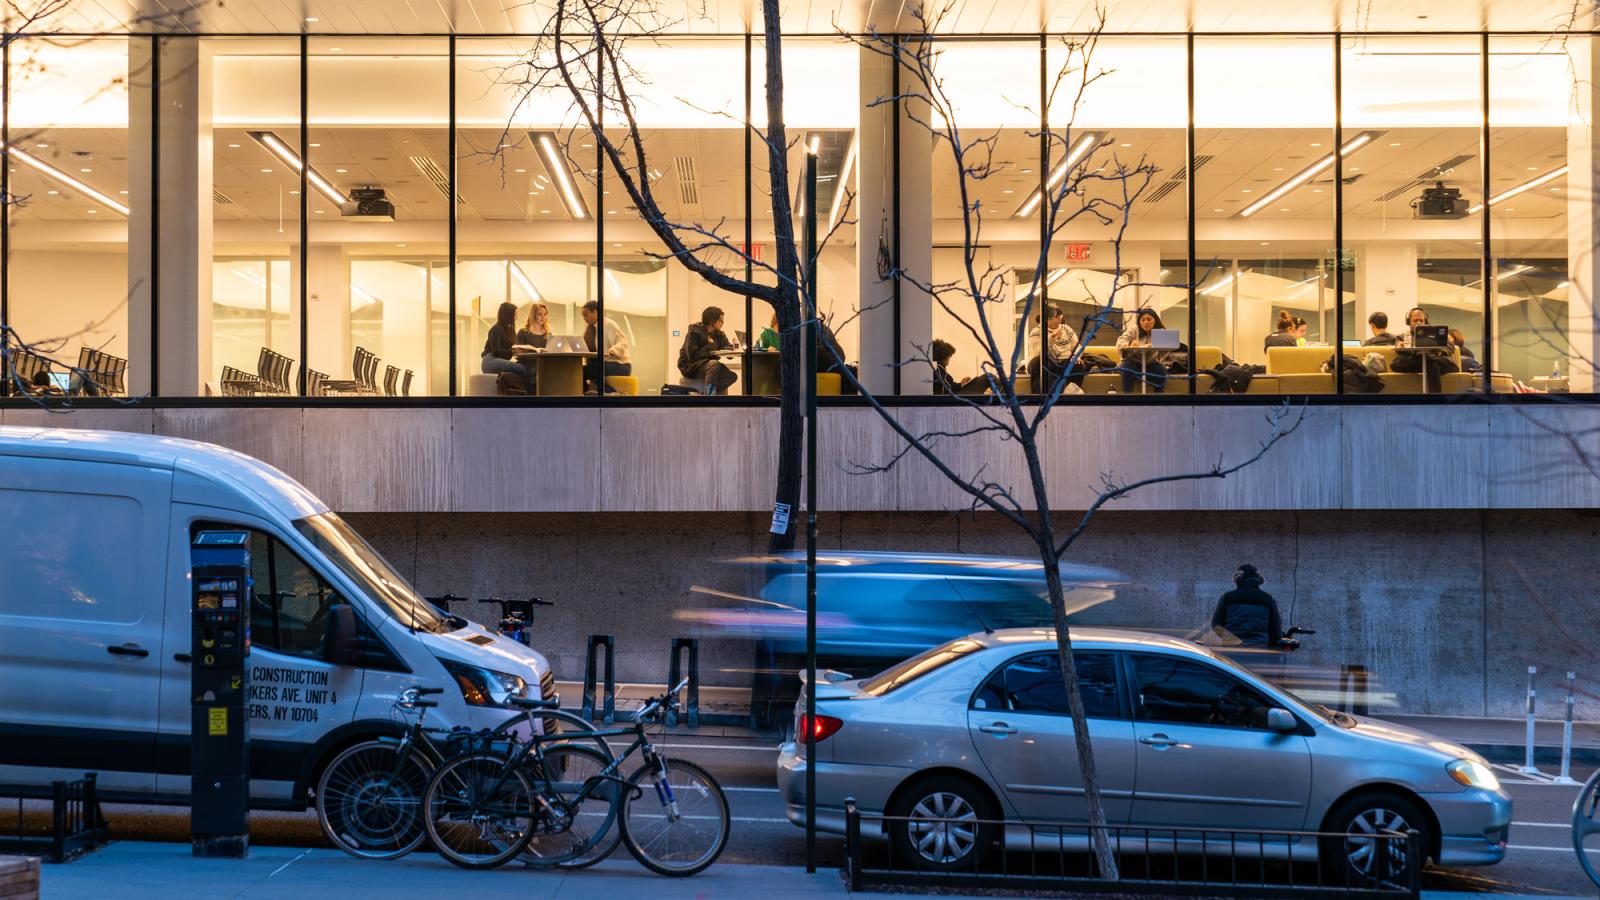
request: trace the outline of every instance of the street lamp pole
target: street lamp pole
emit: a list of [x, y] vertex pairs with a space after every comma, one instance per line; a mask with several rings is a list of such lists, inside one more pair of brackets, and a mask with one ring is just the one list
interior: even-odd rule
[[803, 359], [806, 423], [806, 650], [806, 733], [804, 737], [806, 752], [806, 861], [808, 874], [816, 872], [816, 778], [815, 759], [817, 663], [816, 656], [816, 634], [817, 452], [817, 344], [819, 337], [816, 296], [817, 238], [817, 157], [813, 151], [806, 154], [804, 236], [805, 261]]

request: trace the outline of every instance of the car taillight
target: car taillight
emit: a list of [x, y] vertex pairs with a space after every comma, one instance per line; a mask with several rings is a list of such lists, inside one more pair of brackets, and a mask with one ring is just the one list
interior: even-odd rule
[[831, 716], [821, 715], [816, 716], [814, 721], [802, 713], [796, 718], [796, 743], [804, 744], [809, 733], [816, 742], [820, 742], [831, 736], [839, 730], [843, 724], [842, 720]]

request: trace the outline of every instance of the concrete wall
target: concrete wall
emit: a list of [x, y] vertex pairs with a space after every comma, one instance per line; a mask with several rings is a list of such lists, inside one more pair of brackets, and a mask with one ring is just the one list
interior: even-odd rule
[[[1541, 717], [1560, 716], [1556, 684], [1568, 668], [1577, 669], [1587, 690], [1600, 694], [1600, 655], [1589, 638], [1600, 610], [1600, 577], [1587, 561], [1600, 531], [1600, 517], [1578, 512], [1411, 512], [1321, 511], [1317, 512], [1106, 512], [1079, 544], [1075, 561], [1116, 567], [1128, 578], [1117, 599], [1078, 616], [1080, 622], [1188, 633], [1204, 626], [1238, 563], [1252, 561], [1262, 569], [1288, 623], [1315, 628], [1295, 662], [1336, 671], [1341, 664], [1366, 664], [1375, 675], [1374, 689], [1392, 711], [1444, 715], [1520, 716], [1528, 664], [1544, 673]], [[424, 593], [513, 597], [537, 594], [559, 605], [539, 614], [534, 643], [552, 655], [561, 679], [582, 679], [584, 642], [589, 633], [615, 633], [621, 680], [664, 682], [670, 637], [700, 633], [679, 611], [716, 603], [690, 591], [695, 584], [748, 596], [759, 589], [749, 570], [722, 563], [764, 546], [761, 515], [737, 513], [632, 514], [358, 515], [350, 518]], [[849, 513], [823, 516], [825, 547], [1027, 555], [1031, 549], [1015, 530], [993, 515]], [[707, 684], [748, 685], [753, 645], [743, 639], [704, 639], [702, 667]], [[1600, 720], [1600, 703], [1580, 697], [1580, 717]], [[464, 611], [487, 624], [496, 618], [491, 606]], [[1516, 575], [1519, 568], [1529, 576], [1537, 600]]]
[[[347, 408], [154, 408], [96, 409], [60, 414], [19, 407], [0, 409], [0, 424], [103, 428], [156, 433], [215, 442], [275, 464], [342, 512], [590, 512], [758, 511], [770, 509], [776, 453], [777, 409], [728, 407], [533, 408], [510, 406], [379, 408], [352, 405]], [[1364, 509], [1583, 509], [1600, 507], [1600, 481], [1566, 439], [1594, 442], [1582, 430], [1600, 426], [1600, 407], [1577, 403], [1533, 406], [1464, 403], [1445, 406], [1319, 406], [1307, 408], [1305, 424], [1258, 463], [1226, 480], [1198, 480], [1157, 486], [1116, 502], [1115, 509], [1177, 510]], [[1073, 406], [1068, 402], [1052, 416], [1040, 439], [1055, 508], [1079, 508], [1093, 500], [1103, 472], [1124, 480], [1198, 470], [1249, 456], [1267, 433], [1264, 406]], [[821, 412], [819, 509], [867, 511], [963, 510], [970, 502], [930, 465], [912, 456], [885, 474], [851, 475], [849, 464], [884, 463], [900, 444], [875, 411], [859, 407], [830, 407]], [[1026, 472], [1017, 445], [981, 434], [940, 443], [940, 456], [967, 477], [978, 473], [1026, 498]], [[977, 413], [959, 407], [902, 407], [894, 414], [915, 432], [959, 432], [978, 424]]]

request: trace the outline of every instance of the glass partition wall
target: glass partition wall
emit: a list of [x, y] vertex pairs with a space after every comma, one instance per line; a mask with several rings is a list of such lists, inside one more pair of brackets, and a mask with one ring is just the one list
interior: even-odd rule
[[[896, 265], [925, 285], [956, 283], [963, 268], [962, 203], [983, 215], [976, 264], [1003, 284], [1005, 312], [990, 323], [1034, 357], [1050, 309], [1078, 335], [1114, 290], [1112, 320], [1086, 341], [1106, 367], [1073, 385], [1087, 394], [1212, 393], [1217, 364], [1260, 366], [1249, 393], [1342, 393], [1342, 381], [1323, 369], [1335, 350], [1383, 365], [1384, 395], [1594, 389], [1593, 112], [1589, 39], [1555, 47], [1531, 36], [1459, 35], [1101, 36], [1089, 61], [1069, 35], [939, 39], [937, 66], [963, 137], [978, 140], [994, 169], [961, 197], [949, 147], [931, 139], [880, 55], [842, 38], [794, 37], [784, 42], [786, 151], [797, 233], [804, 221], [801, 182], [808, 153], [818, 159], [819, 305], [851, 369], [877, 394], [934, 393], [927, 367], [897, 365], [940, 340], [954, 348], [948, 371], [955, 385], [980, 375], [980, 348], [946, 305], [879, 274]], [[564, 88], [526, 84], [527, 38], [270, 36], [16, 40], [6, 75], [9, 264], [0, 313], [24, 340], [49, 344], [57, 361], [39, 387], [77, 391], [64, 366], [91, 359], [115, 371], [114, 392], [169, 397], [575, 396], [588, 392], [647, 397], [689, 390], [767, 397], [778, 391], [776, 358], [729, 350], [710, 368], [680, 369], [679, 353], [713, 307], [733, 347], [758, 344], [772, 311], [710, 286], [658, 238], [578, 120]], [[709, 268], [761, 280], [775, 247], [767, 161], [764, 48], [758, 36], [688, 36], [633, 47], [634, 99], [644, 156], [623, 159]], [[1185, 347], [1177, 378], [1128, 377], [1118, 340], [1148, 309]], [[596, 303], [627, 355], [597, 379], [587, 356], [585, 304]], [[502, 306], [510, 306], [520, 381], [482, 358]], [[1047, 233], [1038, 198], [1070, 175], [1088, 175], [1063, 212], [1095, 207]], [[1402, 347], [1422, 322], [1447, 334], [1421, 365]], [[1084, 66], [1100, 74], [1080, 93], [1071, 87]]]

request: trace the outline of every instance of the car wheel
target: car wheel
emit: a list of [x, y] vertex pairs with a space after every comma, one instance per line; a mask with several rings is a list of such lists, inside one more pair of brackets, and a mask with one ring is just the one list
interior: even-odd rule
[[1324, 871], [1330, 873], [1335, 884], [1375, 886], [1386, 882], [1404, 884], [1409, 846], [1404, 840], [1384, 840], [1374, 836], [1382, 832], [1405, 832], [1415, 830], [1421, 834], [1423, 848], [1431, 846], [1427, 816], [1417, 803], [1399, 794], [1385, 792], [1360, 795], [1344, 800], [1328, 816], [1324, 830], [1330, 835], [1319, 840], [1319, 853]]
[[998, 832], [994, 822], [1000, 817], [986, 793], [972, 781], [949, 775], [938, 775], [919, 780], [903, 791], [889, 811], [892, 848], [891, 867], [911, 867], [937, 871], [975, 870], [992, 848]]

